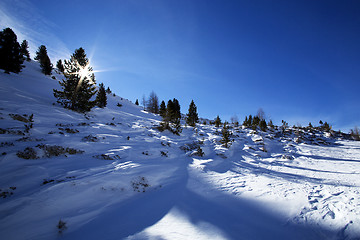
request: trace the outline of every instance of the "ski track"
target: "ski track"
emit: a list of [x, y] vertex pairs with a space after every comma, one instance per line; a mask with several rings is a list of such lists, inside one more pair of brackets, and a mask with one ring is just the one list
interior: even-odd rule
[[[210, 239], [360, 239], [360, 142], [341, 140], [325, 145], [315, 145], [294, 142], [294, 137], [277, 137], [275, 132], [262, 133], [240, 128], [233, 129], [234, 140], [228, 150], [219, 143], [221, 130], [212, 126], [198, 125], [196, 129], [187, 126], [178, 137], [166, 131], [161, 133], [155, 128], [159, 123], [161, 117], [146, 112], [125, 99], [108, 95], [108, 107], [102, 109], [96, 108], [86, 115], [70, 111], [53, 104], [52, 89], [58, 87], [57, 81], [42, 75], [37, 63], [29, 62], [21, 74], [0, 74], [0, 128], [15, 131], [23, 131], [26, 123], [12, 119], [9, 114], [34, 114], [33, 128], [23, 136], [12, 133], [0, 134], [0, 192], [7, 196], [0, 199], [0, 237], [4, 239]], [[68, 154], [47, 158], [38, 144], [55, 145], [86, 151], [81, 154], [72, 155]], [[16, 156], [17, 151], [22, 151], [27, 147], [33, 147], [42, 158], [25, 160]], [[56, 226], [59, 220], [65, 220], [67, 228], [60, 235]], [[205, 153], [203, 157], [194, 155], [197, 149], [190, 146], [200, 146]], [[54, 74], [60, 80], [60, 75]]]

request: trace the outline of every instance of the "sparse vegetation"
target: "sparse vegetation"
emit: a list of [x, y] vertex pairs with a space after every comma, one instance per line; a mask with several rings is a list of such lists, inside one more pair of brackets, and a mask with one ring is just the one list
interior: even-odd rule
[[61, 234], [67, 229], [67, 227], [66, 222], [65, 222], [60, 219], [57, 225], [58, 233]]
[[134, 191], [139, 192], [145, 192], [148, 187], [149, 189], [150, 185], [151, 184], [149, 184], [147, 179], [144, 177], [140, 176], [138, 177], [132, 181], [131, 180], [131, 185]]

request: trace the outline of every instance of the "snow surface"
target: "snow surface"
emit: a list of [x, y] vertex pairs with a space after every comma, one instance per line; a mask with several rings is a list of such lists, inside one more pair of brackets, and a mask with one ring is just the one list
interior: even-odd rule
[[[22, 72], [17, 74], [0, 73], [0, 155], [0, 239], [360, 239], [360, 142], [333, 139], [323, 136], [326, 144], [296, 143], [294, 136], [280, 137], [274, 132], [262, 133], [240, 128], [232, 128], [234, 141], [228, 150], [219, 143], [221, 130], [209, 125], [200, 125], [195, 129], [191, 127], [184, 128], [180, 136], [156, 130], [161, 117], [146, 112], [129, 101], [116, 96], [108, 95], [108, 105], [105, 109], [95, 108], [85, 115], [67, 110], [56, 104], [52, 92], [52, 88], [59, 88], [58, 81], [62, 76], [55, 73], [56, 80], [42, 74], [37, 62], [27, 62]], [[81, 154], [66, 154], [48, 157], [39, 145], [68, 147], [85, 151]], [[14, 119], [8, 114], [33, 115], [33, 126], [28, 133], [24, 132], [26, 123]], [[21, 159], [16, 154], [28, 147], [34, 148], [38, 159]], [[201, 157], [195, 154], [197, 145], [206, 153]], [[60, 220], [67, 224], [61, 232], [57, 226]]]

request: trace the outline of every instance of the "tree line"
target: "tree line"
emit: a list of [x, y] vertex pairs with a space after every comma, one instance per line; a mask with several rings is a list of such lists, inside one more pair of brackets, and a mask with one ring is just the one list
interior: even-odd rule
[[[107, 106], [107, 94], [111, 93], [109, 86], [106, 91], [104, 84], [101, 82], [97, 88], [95, 76], [84, 49], [81, 47], [73, 52], [69, 60], [63, 60], [59, 59], [56, 64], [57, 71], [63, 74], [64, 78], [59, 82], [61, 90], [54, 89], [53, 93], [58, 103], [64, 107], [74, 111], [83, 112], [89, 111], [96, 106], [103, 108]], [[5, 28], [0, 33], [0, 69], [3, 69], [5, 73], [19, 73], [24, 66], [23, 63], [31, 60], [27, 41], [23, 40], [21, 44], [17, 41], [17, 36], [11, 28]], [[158, 114], [162, 117], [162, 121], [159, 127], [161, 131], [167, 129], [176, 134], [180, 134], [181, 130], [181, 126], [180, 122], [181, 118], [180, 105], [177, 99], [168, 100], [167, 104], [163, 100], [159, 105], [159, 98], [153, 90], [147, 100], [144, 95], [142, 99], [142, 104], [145, 110], [154, 114]], [[246, 128], [250, 128], [254, 130], [266, 131], [268, 127], [273, 128], [274, 126], [271, 120], [267, 123], [265, 119], [265, 115], [262, 109], [259, 109], [258, 114], [246, 116], [242, 125]], [[54, 68], [48, 55], [47, 50], [45, 45], [41, 45], [36, 52], [35, 60], [39, 62], [43, 74], [47, 75], [51, 75]], [[185, 119], [187, 125], [195, 127], [199, 120], [196, 106], [193, 99], [189, 106]], [[320, 126], [314, 128], [310, 122], [308, 128], [312, 128], [324, 131], [331, 131], [330, 123], [319, 121]], [[225, 120], [222, 131], [224, 144], [227, 145], [229, 139], [229, 135], [228, 131], [229, 127]], [[354, 139], [360, 140], [359, 133], [359, 129], [356, 127], [350, 131]], [[214, 124], [217, 128], [222, 125], [220, 117], [218, 116], [209, 124]], [[284, 130], [288, 127], [287, 122], [283, 120], [280, 128]], [[232, 121], [235, 126], [239, 125], [237, 118], [232, 118]], [[138, 98], [134, 104], [139, 105]], [[202, 123], [206, 124], [206, 120]]]

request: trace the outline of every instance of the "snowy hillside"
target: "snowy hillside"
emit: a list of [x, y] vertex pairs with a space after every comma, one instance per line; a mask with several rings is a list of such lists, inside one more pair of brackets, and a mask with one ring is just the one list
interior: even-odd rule
[[[0, 74], [0, 239], [330, 239], [360, 239], [360, 142], [337, 139], [318, 133], [308, 133], [300, 137], [294, 131], [283, 134], [278, 131], [258, 132], [237, 127], [232, 129], [234, 141], [228, 150], [219, 143], [221, 129], [208, 125], [184, 128], [180, 136], [167, 132], [160, 132], [155, 128], [161, 120], [159, 116], [142, 111], [142, 108], [116, 96], [108, 95], [108, 105], [105, 109], [95, 108], [85, 115], [68, 110], [57, 105], [51, 89], [59, 87], [57, 81], [42, 74], [37, 62], [26, 62], [26, 67], [18, 74]], [[200, 157], [198, 153], [199, 146], [205, 154]], [[61, 75], [53, 74], [57, 79], [61, 80]]]

